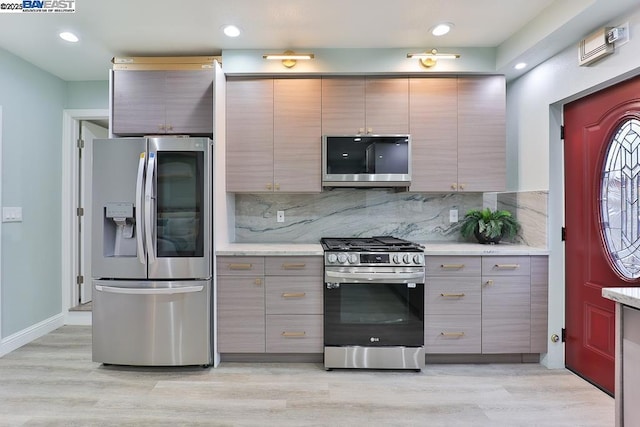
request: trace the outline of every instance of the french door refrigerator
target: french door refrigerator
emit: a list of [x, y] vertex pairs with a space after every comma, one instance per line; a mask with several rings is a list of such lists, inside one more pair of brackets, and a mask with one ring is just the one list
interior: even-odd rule
[[92, 164], [91, 219], [92, 244], [91, 255], [93, 302], [92, 313], [92, 347], [93, 361], [108, 364], [150, 366], [210, 365], [212, 361], [211, 329], [212, 269], [211, 191], [212, 187], [212, 141], [207, 138], [150, 137], [94, 140]]

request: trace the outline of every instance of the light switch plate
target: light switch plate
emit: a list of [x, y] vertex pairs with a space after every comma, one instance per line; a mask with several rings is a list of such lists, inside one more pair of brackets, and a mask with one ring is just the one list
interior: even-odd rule
[[449, 219], [450, 223], [457, 223], [459, 219], [458, 216], [458, 210], [456, 209], [451, 209], [449, 212]]
[[282, 223], [285, 221], [284, 212], [285, 211], [277, 211], [277, 217], [276, 215], [277, 221], [277, 222]]
[[2, 222], [22, 222], [22, 207], [2, 207]]

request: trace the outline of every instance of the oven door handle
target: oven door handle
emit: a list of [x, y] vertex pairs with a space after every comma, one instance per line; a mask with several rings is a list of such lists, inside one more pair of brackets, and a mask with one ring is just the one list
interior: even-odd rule
[[333, 271], [325, 271], [325, 282], [356, 283], [381, 283], [385, 284], [392, 283], [424, 283], [424, 272], [408, 273], [400, 272], [374, 273], [376, 272], [363, 273], [337, 272]]

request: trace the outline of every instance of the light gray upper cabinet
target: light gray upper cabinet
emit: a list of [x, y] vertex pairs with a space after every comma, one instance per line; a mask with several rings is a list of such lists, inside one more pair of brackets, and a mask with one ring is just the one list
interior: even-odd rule
[[504, 76], [470, 76], [468, 77], [458, 77], [458, 173], [457, 190], [462, 191], [504, 191], [506, 187], [506, 85]]
[[227, 192], [321, 192], [321, 80], [316, 78], [304, 79], [240, 78], [227, 80]]
[[506, 162], [505, 81], [503, 76], [471, 76], [467, 77], [433, 78], [410, 78], [409, 113], [410, 133], [412, 137], [412, 182], [409, 191], [467, 191], [471, 192], [502, 191], [506, 188]]
[[208, 135], [213, 133], [213, 70], [176, 70], [170, 71], [160, 70], [146, 71], [114, 70], [113, 75], [112, 132], [117, 135], [170, 134]]
[[397, 77], [326, 77], [322, 79], [322, 135], [386, 134], [406, 134], [409, 129], [409, 87], [407, 78]]
[[410, 191], [456, 191], [458, 179], [458, 116], [457, 77], [449, 78], [411, 78], [409, 82], [410, 86], [409, 111], [410, 132], [412, 140], [412, 179]]

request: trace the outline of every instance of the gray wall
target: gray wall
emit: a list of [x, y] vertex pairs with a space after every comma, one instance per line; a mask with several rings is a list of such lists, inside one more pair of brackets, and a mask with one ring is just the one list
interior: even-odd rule
[[1, 325], [0, 338], [5, 338], [60, 313], [62, 305], [61, 284], [61, 257], [68, 257], [72, 254], [61, 254], [61, 163], [62, 113], [65, 108], [108, 108], [108, 82], [65, 82], [0, 48], [0, 104], [3, 108], [2, 149], [2, 206], [18, 206], [23, 208], [23, 221], [19, 223], [2, 223], [1, 250]]

